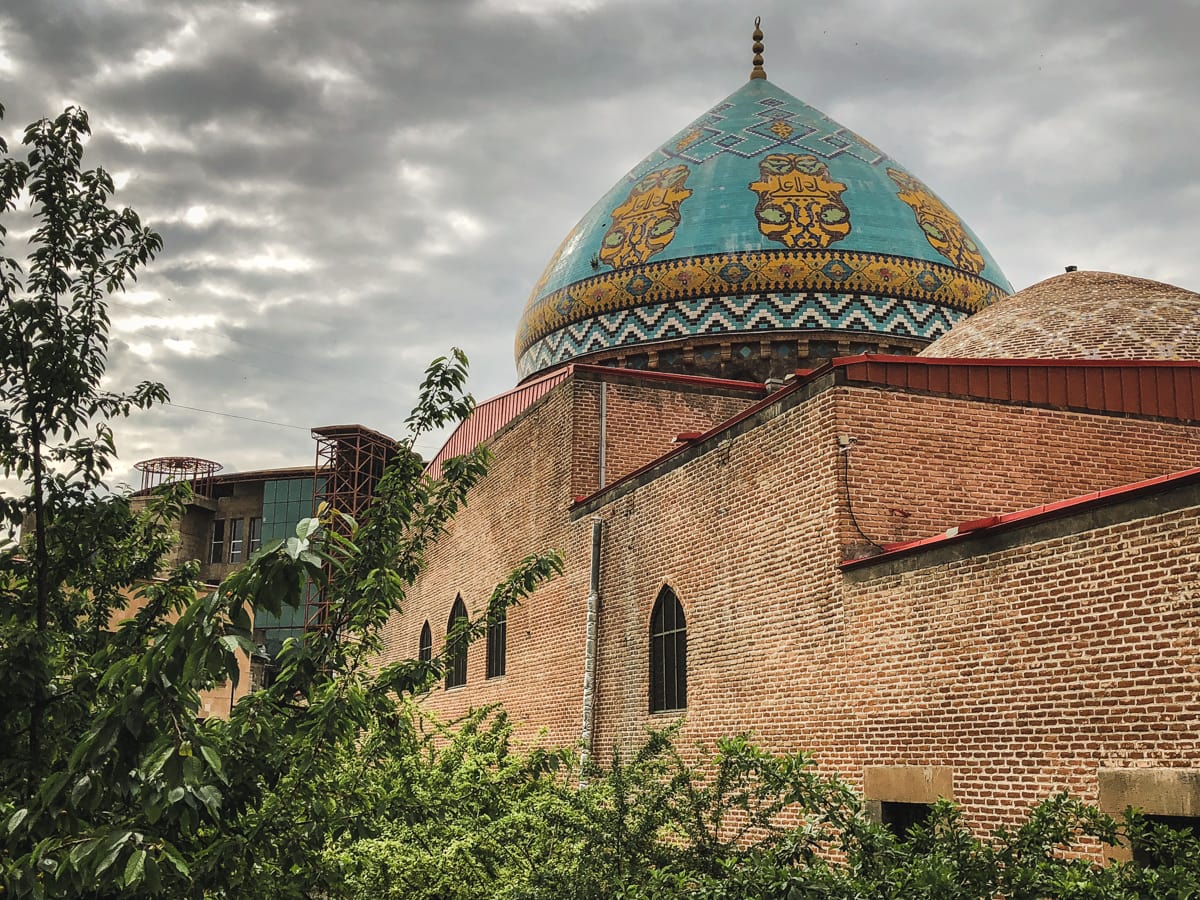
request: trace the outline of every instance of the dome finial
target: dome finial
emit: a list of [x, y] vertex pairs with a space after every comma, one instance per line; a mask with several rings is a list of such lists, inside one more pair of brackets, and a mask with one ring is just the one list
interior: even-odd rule
[[752, 71], [750, 75], [750, 80], [761, 79], [765, 80], [767, 76], [763, 67], [764, 60], [762, 55], [764, 48], [762, 41], [764, 36], [761, 30], [761, 17], [755, 17], [755, 29], [753, 33], [753, 50], [754, 54]]

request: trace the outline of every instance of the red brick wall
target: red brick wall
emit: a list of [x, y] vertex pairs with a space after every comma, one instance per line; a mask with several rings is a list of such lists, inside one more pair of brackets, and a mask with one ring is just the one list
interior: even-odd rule
[[709, 395], [673, 381], [604, 384], [594, 376], [575, 377], [559, 386], [490, 442], [495, 459], [489, 476], [470, 496], [468, 504], [428, 556], [428, 569], [409, 594], [404, 614], [388, 625], [386, 660], [416, 656], [421, 625], [428, 619], [436, 648], [442, 645], [452, 602], [460, 592], [472, 616], [481, 614], [495, 584], [531, 551], [560, 550], [568, 562], [566, 574], [540, 590], [532, 603], [510, 610], [507, 625], [507, 671], [504, 677], [485, 680], [485, 645], [479, 641], [469, 649], [467, 687], [446, 691], [438, 687], [427, 700], [430, 706], [446, 716], [458, 716], [471, 707], [501, 700], [512, 717], [546, 727], [554, 744], [569, 745], [578, 739], [581, 721], [584, 629], [590, 560], [590, 524], [567, 522], [572, 498], [598, 489], [599, 390], [607, 387], [608, 476], [610, 481], [673, 448], [672, 439], [684, 430], [706, 430], [746, 407], [755, 397]]
[[573, 491], [575, 496], [588, 496], [600, 488], [600, 393], [605, 392], [605, 484], [610, 484], [677, 448], [675, 437], [686, 432], [705, 432], [734, 416], [760, 398], [751, 393], [729, 395], [706, 392], [685, 382], [651, 380], [643, 381], [604, 380], [590, 373], [577, 378], [575, 416], [575, 454]]
[[[1199, 765], [1197, 511], [1120, 526], [861, 583], [846, 578], [837, 565], [853, 535], [843, 500], [838, 434], [852, 434], [851, 483], [856, 512], [867, 533], [888, 523], [886, 508], [905, 509], [922, 536], [962, 520], [1028, 506], [1183, 468], [1194, 459], [1197, 428], [839, 386], [829, 389], [610, 500], [595, 511], [605, 521], [595, 750], [604, 759], [613, 746], [639, 743], [647, 725], [668, 725], [677, 715], [648, 711], [648, 628], [652, 605], [664, 582], [676, 590], [688, 621], [689, 704], [680, 748], [746, 730], [774, 750], [811, 749], [825, 766], [860, 781], [865, 765], [949, 765], [971, 821], [991, 827], [1062, 786], [1090, 797], [1098, 765]], [[479, 614], [494, 582], [527, 552], [553, 546], [564, 550], [568, 572], [509, 615], [507, 676], [485, 682], [483, 643], [471, 647], [466, 688], [431, 692], [427, 705], [447, 717], [495, 700], [553, 744], [572, 745], [579, 733], [590, 526], [588, 514], [571, 521], [568, 507], [595, 459], [596, 383], [571, 379], [496, 438], [494, 470], [430, 558], [430, 569], [410, 594], [407, 612], [389, 625], [389, 658], [415, 655], [421, 623], [428, 618], [438, 642], [456, 592]], [[618, 403], [616, 409], [653, 410], [653, 402]]]
[[[1189, 468], [1200, 460], [1200, 428], [1180, 424], [1007, 405], [874, 389], [846, 388], [838, 397], [839, 432], [857, 439], [849, 451], [849, 485], [854, 514], [867, 537], [880, 544], [929, 536], [970, 520], [1032, 507]], [[847, 545], [864, 543], [852, 524], [844, 539]]]
[[468, 649], [467, 685], [447, 691], [439, 684], [426, 699], [429, 707], [447, 719], [484, 704], [501, 701], [515, 720], [547, 728], [554, 744], [569, 744], [578, 734], [583, 670], [579, 652], [583, 645], [587, 589], [587, 549], [578, 537], [585, 528], [564, 528], [570, 501], [574, 381], [568, 378], [490, 442], [495, 458], [490, 475], [470, 494], [468, 504], [428, 555], [428, 568], [409, 593], [403, 615], [393, 618], [386, 630], [386, 660], [416, 657], [421, 624], [429, 620], [436, 650], [442, 646], [453, 599], [460, 593], [472, 617], [483, 614], [493, 587], [525, 556], [538, 550], [561, 549], [569, 562], [568, 573], [542, 588], [532, 603], [509, 610], [507, 625], [507, 673], [502, 678], [485, 679], [485, 642], [479, 640]]
[[1200, 766], [1200, 588], [1195, 547], [1200, 546], [1200, 507], [1041, 541], [955, 563], [845, 585], [846, 633], [856, 636], [831, 660], [833, 671], [852, 674], [856, 689], [847, 696], [843, 734], [854, 734], [857, 745], [838, 752], [836, 733], [825, 736], [824, 760], [857, 771], [864, 764], [948, 765], [953, 769], [955, 794], [974, 824], [987, 830], [1010, 821], [1010, 812], [1063, 790], [1097, 803], [1097, 767]]

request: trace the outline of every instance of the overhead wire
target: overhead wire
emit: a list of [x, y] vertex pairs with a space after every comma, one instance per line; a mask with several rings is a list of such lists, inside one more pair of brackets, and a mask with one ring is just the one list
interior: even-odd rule
[[[250, 422], [258, 424], [311, 432], [312, 426], [297, 426], [292, 424], [229, 413], [177, 403], [165, 400], [164, 405], [180, 409]], [[440, 446], [426, 442], [418, 441], [413, 445], [423, 452], [436, 453]]]
[[[166, 405], [185, 410], [272, 426], [304, 431], [311, 431], [311, 427], [301, 426], [203, 408], [167, 401]], [[310, 358], [290, 353], [237, 338], [225, 332], [199, 326], [194, 326], [186, 330], [198, 331], [218, 337], [249, 348], [307, 363], [312, 362]], [[216, 351], [211, 351], [208, 355], [224, 359], [239, 365], [251, 367], [263, 372], [276, 375], [285, 375], [279, 370], [263, 366], [251, 360], [236, 357]], [[139, 306], [110, 297], [109, 303], [120, 307], [142, 317], [171, 325], [170, 320], [162, 316], [143, 311]], [[437, 452], [442, 445], [419, 441], [413, 445], [420, 451], [431, 455]]]

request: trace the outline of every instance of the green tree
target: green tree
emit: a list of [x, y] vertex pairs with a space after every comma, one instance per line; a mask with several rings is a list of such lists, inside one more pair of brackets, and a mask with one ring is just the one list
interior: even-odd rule
[[[112, 182], [104, 172], [81, 167], [88, 117], [79, 109], [27, 128], [23, 161], [0, 151], [0, 213], [12, 213], [19, 198], [30, 197], [34, 223], [25, 266], [8, 256], [0, 261], [0, 359], [4, 405], [0, 415], [0, 470], [24, 481], [25, 494], [0, 498], [2, 522], [27, 526], [25, 544], [0, 547], [0, 675], [7, 682], [0, 703], [0, 874], [10, 896], [303, 896], [320, 889], [325, 877], [307, 852], [342, 830], [375, 824], [356, 803], [353, 785], [329, 785], [330, 760], [356, 751], [364, 733], [402, 748], [398, 700], [441, 675], [445, 657], [374, 668], [382, 625], [397, 611], [429, 548], [487, 469], [484, 448], [447, 462], [439, 479], [428, 478], [412, 443], [419, 435], [465, 417], [474, 405], [465, 390], [466, 360], [459, 351], [430, 365], [412, 416], [370, 508], [358, 523], [331, 509], [298, 524], [294, 537], [267, 545], [217, 590], [202, 592], [194, 562], [164, 572], [163, 562], [189, 491], [173, 485], [135, 515], [126, 497], [107, 494], [102, 483], [115, 451], [109, 421], [166, 398], [163, 387], [145, 383], [126, 395], [103, 390], [108, 330], [106, 296], [126, 284], [161, 246], [132, 211], [111, 209]], [[251, 650], [251, 610], [300, 606], [306, 580], [315, 581], [331, 601], [325, 625], [285, 644], [272, 688], [243, 699], [228, 722], [198, 720], [199, 692], [237, 673], [237, 652]], [[559, 570], [558, 558], [550, 554], [527, 558], [497, 587], [486, 615], [459, 628], [462, 641], [479, 637], [489, 620]], [[113, 632], [108, 623], [131, 589], [143, 593], [145, 606]]]
[[[26, 525], [32, 540], [21, 554], [8, 547], [4, 555], [3, 677], [7, 688], [0, 709], [0, 745], [6, 751], [0, 786], [31, 794], [44, 774], [58, 767], [75, 734], [67, 722], [79, 718], [70, 699], [80, 656], [94, 650], [123, 582], [121, 571], [152, 575], [162, 541], [139, 546], [131, 540], [139, 529], [126, 504], [101, 492], [113, 449], [109, 420], [166, 398], [163, 386], [144, 382], [127, 395], [102, 388], [108, 341], [107, 295], [122, 288], [161, 247], [160, 237], [142, 226], [133, 210], [110, 207], [113, 181], [102, 169], [82, 169], [83, 142], [90, 130], [85, 112], [72, 107], [56, 118], [36, 122], [24, 131], [25, 159], [13, 158], [0, 140], [0, 216], [13, 211], [20, 197], [29, 196], [34, 230], [26, 241], [27, 265], [0, 255], [0, 471], [25, 483], [23, 496], [0, 498], [0, 529]], [[0, 247], [5, 247], [6, 229], [0, 221]]]

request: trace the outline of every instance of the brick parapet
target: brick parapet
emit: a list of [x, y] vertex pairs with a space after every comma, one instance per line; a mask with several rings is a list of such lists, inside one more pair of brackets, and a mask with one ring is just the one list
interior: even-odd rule
[[495, 439], [493, 469], [431, 556], [401, 615], [388, 624], [388, 659], [415, 655], [419, 630], [427, 617], [439, 643], [456, 592], [479, 614], [494, 583], [524, 554], [551, 546], [564, 550], [566, 572], [509, 615], [508, 675], [486, 682], [483, 644], [471, 647], [466, 688], [432, 691], [425, 703], [445, 717], [494, 701], [552, 744], [571, 745], [579, 734], [590, 515], [604, 518], [595, 750], [601, 759], [677, 717], [648, 711], [648, 624], [658, 588], [670, 583], [684, 607], [688, 625], [689, 704], [677, 744], [685, 750], [745, 730], [773, 751], [813, 750], [821, 765], [860, 783], [866, 766], [948, 767], [970, 821], [983, 828], [1012, 822], [1024, 807], [1063, 787], [1094, 800], [1096, 766], [1200, 766], [1197, 676], [1196, 510], [1161, 510], [1145, 518], [1095, 523], [1067, 537], [1029, 531], [1025, 540], [929, 566], [870, 576], [840, 571], [839, 562], [855, 537], [847, 506], [839, 438], [851, 437], [850, 499], [864, 531], [895, 540], [906, 532], [885, 533], [891, 508], [909, 511], [914, 534], [1183, 468], [1194, 458], [1197, 428], [1173, 423], [968, 400], [835, 383], [827, 376], [751, 411], [735, 425], [648, 467], [580, 505], [571, 500], [591, 477], [599, 381], [570, 378]]
[[844, 524], [843, 545], [856, 550], [847, 556], [870, 555], [864, 540], [882, 544], [922, 538], [975, 518], [1022, 509], [1185, 469], [1195, 464], [1200, 443], [1200, 426], [1157, 420], [992, 403], [933, 395], [847, 386], [838, 392], [839, 435], [854, 439], [848, 448], [849, 474], [842, 473], [854, 512], [866, 540], [848, 519]]

